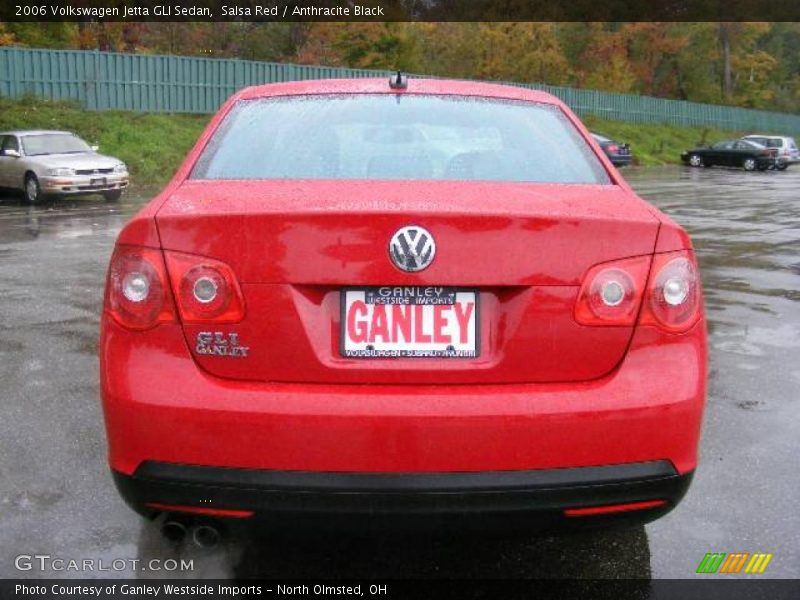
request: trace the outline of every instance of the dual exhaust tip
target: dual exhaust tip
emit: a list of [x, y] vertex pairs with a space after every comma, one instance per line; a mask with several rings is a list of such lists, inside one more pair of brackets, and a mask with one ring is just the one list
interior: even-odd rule
[[208, 523], [189, 525], [184, 521], [173, 516], [168, 515], [162, 524], [161, 529], [162, 535], [169, 541], [177, 544], [182, 542], [189, 537], [194, 544], [200, 548], [212, 548], [217, 546], [221, 542], [222, 536], [220, 531], [215, 525]]

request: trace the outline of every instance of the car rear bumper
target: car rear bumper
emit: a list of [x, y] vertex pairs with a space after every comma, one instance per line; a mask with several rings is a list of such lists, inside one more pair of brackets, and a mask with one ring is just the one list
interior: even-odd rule
[[775, 157], [760, 157], [755, 160], [758, 167], [772, 167], [780, 163], [779, 159]]
[[562, 469], [468, 473], [319, 473], [236, 469], [149, 462], [142, 464], [132, 476], [113, 471], [115, 482], [122, 496], [131, 507], [144, 514], [174, 510], [179, 513], [182, 507], [220, 508], [225, 516], [253, 517], [280, 522], [295, 516], [302, 520], [335, 515], [342, 517], [371, 517], [378, 521], [383, 517], [450, 518], [494, 518], [514, 523], [519, 517], [532, 524], [560, 523], [565, 521], [598, 523], [644, 522], [665, 514], [679, 502], [689, 486], [693, 473], [679, 475], [668, 461]]
[[631, 164], [633, 157], [630, 153], [626, 155], [608, 155], [611, 162], [616, 166], [626, 166]]
[[[409, 498], [427, 510], [459, 494], [469, 496], [452, 505], [459, 512], [472, 505], [506, 504], [511, 512], [527, 505], [535, 509], [574, 506], [587, 502], [637, 501], [651, 499], [653, 479], [671, 481], [678, 487], [661, 491], [669, 506], [683, 494], [675, 478], [694, 471], [705, 392], [705, 325], [702, 320], [687, 334], [669, 335], [648, 327], [638, 327], [626, 357], [614, 372], [598, 380], [577, 383], [440, 386], [295, 384], [229, 380], [208, 375], [193, 362], [179, 325], [163, 324], [145, 333], [126, 331], [104, 314], [101, 342], [101, 382], [111, 463], [128, 501], [200, 505], [207, 499], [262, 511], [297, 505], [304, 498], [318, 508], [334, 509], [351, 474], [371, 483], [386, 481], [389, 488], [415, 477], [457, 481], [457, 477], [476, 477], [478, 497], [467, 486]], [[671, 466], [641, 487], [637, 472], [623, 472], [625, 494], [616, 495], [614, 484], [601, 492], [581, 468], [656, 462]], [[335, 479], [332, 494], [285, 490], [284, 482], [303, 473], [317, 474], [304, 481]], [[540, 491], [547, 472], [576, 469], [567, 496]], [[488, 480], [521, 477], [524, 489], [486, 489]], [[193, 471], [173, 465], [203, 465], [201, 486], [186, 480]], [[363, 507], [379, 506], [394, 498], [373, 490]], [[262, 473], [252, 488], [248, 479], [254, 472]], [[232, 472], [235, 476], [232, 487], [221, 480]]]

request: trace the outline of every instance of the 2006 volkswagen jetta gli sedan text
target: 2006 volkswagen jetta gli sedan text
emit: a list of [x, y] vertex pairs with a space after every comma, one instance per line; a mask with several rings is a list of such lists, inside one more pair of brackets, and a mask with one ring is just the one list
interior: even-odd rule
[[563, 103], [548, 94], [505, 86], [448, 81], [403, 80], [312, 81], [260, 86], [240, 91], [222, 107], [168, 187], [122, 229], [109, 266], [100, 346], [102, 390], [113, 475], [125, 501], [142, 514], [169, 512], [234, 517], [430, 515], [476, 522], [511, 520], [552, 524], [645, 521], [669, 512], [685, 493], [695, 468], [705, 391], [706, 336], [698, 271], [690, 241], [681, 228], [632, 192], [577, 118]]

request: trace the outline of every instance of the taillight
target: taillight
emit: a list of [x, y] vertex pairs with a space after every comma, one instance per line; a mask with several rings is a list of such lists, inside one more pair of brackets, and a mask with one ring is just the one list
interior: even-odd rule
[[668, 331], [677, 333], [688, 330], [698, 320], [701, 310], [701, 292], [699, 275], [693, 252], [686, 250], [655, 255], [648, 284], [645, 305], [639, 323], [645, 325], [655, 325]]
[[615, 144], [611, 144], [607, 146], [608, 152], [616, 154], [619, 150], [619, 146]]
[[199, 323], [206, 322], [229, 323], [242, 321], [244, 315], [244, 303], [242, 294], [233, 271], [224, 263], [210, 258], [174, 252], [165, 251], [166, 260], [181, 319], [188, 323]]
[[149, 248], [124, 245], [117, 245], [110, 261], [106, 286], [105, 307], [117, 322], [130, 329], [142, 330], [150, 328], [161, 322], [174, 321], [174, 314], [164, 261], [160, 250]]
[[642, 305], [639, 323], [643, 325], [653, 325], [669, 332], [676, 333], [687, 331], [697, 322], [701, 313], [701, 289], [698, 271], [693, 252], [687, 250], [657, 254], [652, 257], [646, 256], [620, 260], [594, 266], [586, 275], [580, 289], [575, 310], [575, 320], [582, 325], [601, 326], [633, 326]]
[[575, 311], [575, 320], [582, 325], [632, 326], [635, 321], [644, 291], [650, 262], [650, 256], [644, 256], [620, 260], [594, 266], [586, 275], [580, 290]]

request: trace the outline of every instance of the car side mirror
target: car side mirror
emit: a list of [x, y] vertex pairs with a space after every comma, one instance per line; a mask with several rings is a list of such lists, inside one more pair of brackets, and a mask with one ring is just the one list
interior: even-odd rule
[[97, 152], [99, 150], [99, 146], [97, 145], [94, 145], [90, 146], [90, 148], [93, 152]]
[[12, 149], [6, 149], [3, 153], [3, 155], [16, 158], [20, 158], [22, 156], [21, 155], [18, 150]]

